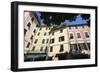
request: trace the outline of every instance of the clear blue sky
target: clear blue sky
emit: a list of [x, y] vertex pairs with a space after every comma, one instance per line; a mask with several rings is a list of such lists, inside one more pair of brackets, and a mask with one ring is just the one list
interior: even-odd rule
[[[87, 18], [87, 20], [83, 19], [82, 18], [80, 15], [77, 15], [75, 20], [71, 21], [70, 20], [66, 20], [62, 23], [69, 25], [82, 24], [80, 25], [85, 24], [86, 24], [88, 20]], [[43, 24], [43, 19], [40, 18], [41, 14], [40, 12], [36, 12], [37, 15], [39, 19], [41, 24]]]

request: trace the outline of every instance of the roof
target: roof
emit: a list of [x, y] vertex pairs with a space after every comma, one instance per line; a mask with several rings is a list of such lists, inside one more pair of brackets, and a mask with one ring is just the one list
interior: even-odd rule
[[78, 26], [90, 26], [90, 24], [74, 24], [72, 25], [67, 25], [67, 27], [71, 27]]
[[46, 27], [51, 28], [51, 31], [53, 31], [65, 28], [68, 26], [64, 24], [60, 25], [54, 25], [50, 26], [44, 25], [36, 26], [39, 27]]
[[36, 27], [50, 27], [52, 26], [48, 26], [44, 24], [45, 25], [40, 25]]
[[90, 28], [90, 25], [88, 24], [76, 24], [72, 25], [63, 24], [59, 25], [51, 25], [53, 26], [42, 25], [36, 26], [39, 27], [44, 27], [51, 28], [51, 31], [55, 31], [66, 28], [66, 27], [70, 27], [81, 26], [89, 26]]
[[67, 25], [63, 24], [61, 25], [60, 25], [52, 26], [54, 27], [50, 30], [53, 31], [54, 31], [62, 29], [67, 27]]

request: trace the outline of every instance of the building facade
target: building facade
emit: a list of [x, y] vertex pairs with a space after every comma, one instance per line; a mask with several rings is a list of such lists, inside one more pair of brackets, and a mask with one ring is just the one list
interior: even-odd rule
[[43, 52], [44, 53], [47, 47], [48, 48], [49, 47], [49, 43], [50, 39], [49, 40], [50, 36], [49, 31], [50, 33], [50, 28], [48, 27], [42, 26], [40, 26], [36, 28], [36, 33], [34, 35], [33, 44], [32, 42], [32, 47], [30, 48], [30, 52], [35, 53], [33, 52], [38, 53], [42, 53]]
[[57, 55], [56, 57], [57, 54], [69, 53], [70, 49], [68, 35], [67, 36], [68, 32], [67, 30], [65, 26], [64, 28], [62, 24], [60, 27], [54, 26], [53, 27], [49, 26], [50, 27], [46, 26], [40, 26], [36, 28], [36, 34], [34, 36], [33, 42], [31, 48], [30, 49], [30, 53], [48, 53], [46, 54], [48, 57], [48, 59], [57, 59]]
[[[54, 26], [51, 30], [50, 44], [49, 53], [48, 51], [48, 56], [52, 58], [53, 60], [60, 59], [61, 59], [60, 57], [64, 55], [68, 55], [65, 53], [69, 53], [70, 49], [69, 43], [68, 30], [66, 28], [68, 27], [64, 25], [59, 25], [61, 26]], [[66, 57], [61, 58], [64, 59], [66, 58]]]
[[24, 52], [27, 53], [28, 52], [30, 47], [32, 46], [33, 36], [35, 34], [36, 26], [39, 25], [40, 25], [34, 13], [32, 11], [32, 13], [28, 11], [25, 11], [24, 14], [24, 49], [25, 47]]
[[28, 11], [24, 12], [25, 17], [24, 22], [25, 26], [24, 24], [24, 44], [25, 50], [24, 48], [25, 52], [24, 50], [25, 56], [25, 61], [33, 61], [37, 60], [35, 61], [50, 60], [59, 60], [72, 59], [73, 57], [69, 55], [71, 54], [72, 55], [76, 55], [81, 54], [90, 55], [90, 26], [86, 24], [78, 25], [79, 24], [75, 25], [68, 25], [64, 24], [58, 25], [47, 26], [42, 24], [41, 26], [39, 22], [39, 21], [36, 15], [34, 14], [36, 13], [26, 12]]
[[90, 26], [89, 26], [85, 24], [81, 25], [70, 25], [67, 27], [69, 35], [68, 33], [70, 41], [70, 46], [71, 52], [74, 54], [79, 53], [83, 54], [81, 53], [90, 55]]

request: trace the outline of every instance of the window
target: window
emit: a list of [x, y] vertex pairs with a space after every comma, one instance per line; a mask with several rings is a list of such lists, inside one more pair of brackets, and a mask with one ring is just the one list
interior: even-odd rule
[[50, 52], [53, 52], [53, 46], [50, 47]]
[[42, 48], [41, 46], [40, 51], [43, 51], [43, 47]]
[[34, 43], [36, 44], [38, 40], [37, 38]]
[[89, 36], [88, 32], [85, 32], [85, 37], [88, 38], [89, 38]]
[[48, 38], [46, 43], [48, 43], [49, 39]]
[[24, 31], [24, 37], [26, 34], [27, 30], [25, 28]]
[[39, 31], [37, 35], [38, 35], [39, 37], [40, 33]]
[[48, 53], [48, 47], [46, 46], [45, 48], [45, 52]]
[[42, 28], [38, 29], [41, 30], [42, 30]]
[[32, 40], [33, 40], [33, 35], [29, 38]]
[[33, 16], [31, 19], [32, 23], [34, 20]]
[[64, 50], [64, 49], [63, 45], [60, 45], [60, 52], [63, 52]]
[[72, 49], [76, 49], [77, 47], [77, 45], [75, 44], [70, 44], [70, 48]]
[[30, 44], [30, 43], [29, 41], [26, 47], [27, 48], [29, 48]]
[[84, 50], [84, 45], [81, 43], [78, 44], [79, 50], [80, 52], [83, 48]]
[[48, 49], [47, 45], [45, 48], [46, 49]]
[[87, 49], [85, 42], [84, 44], [83, 42], [84, 49], [88, 50]]
[[71, 27], [68, 28], [71, 29]]
[[36, 29], [35, 28], [33, 32], [36, 33]]
[[31, 23], [30, 22], [28, 24], [27, 23], [28, 29], [30, 29]]
[[54, 39], [52, 39], [51, 38], [50, 43], [54, 43]]
[[81, 37], [80, 33], [77, 33], [77, 38], [81, 38]]
[[71, 51], [70, 52], [74, 54], [76, 54], [76, 53], [78, 49], [77, 44], [70, 44], [70, 49]]
[[76, 26], [75, 28], [77, 29], [79, 27]]
[[50, 36], [50, 31], [49, 34]]
[[43, 39], [42, 42], [43, 45], [45, 43], [45, 39]]
[[87, 43], [89, 50], [90, 48], [90, 43]]
[[59, 37], [59, 42], [64, 41], [64, 36], [60, 36], [62, 37]]
[[40, 26], [38, 25], [40, 24], [36, 24], [36, 27]]
[[87, 49], [86, 46], [86, 44], [84, 43], [80, 43], [78, 44], [79, 50]]
[[35, 49], [35, 46], [33, 46], [32, 51], [36, 50]]
[[44, 36], [46, 36], [46, 32], [45, 31]]
[[52, 32], [52, 35], [54, 35], [54, 32]]
[[81, 27], [84, 28], [84, 26]]
[[60, 32], [61, 33], [64, 31], [61, 29]]
[[73, 35], [74, 34], [70, 33], [70, 39], [73, 39]]

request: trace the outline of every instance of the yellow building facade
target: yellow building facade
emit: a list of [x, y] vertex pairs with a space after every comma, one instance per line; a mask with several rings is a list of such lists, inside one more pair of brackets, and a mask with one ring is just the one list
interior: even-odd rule
[[63, 25], [61, 27], [53, 26], [54, 27], [48, 26], [40, 26], [36, 28], [36, 34], [34, 36], [33, 42], [31, 48], [30, 49], [30, 53], [45, 53], [47, 49], [47, 53], [48, 57], [53, 57], [51, 58], [56, 57], [57, 54], [67, 53], [65, 52], [69, 53], [70, 49], [69, 43], [68, 32], [66, 28], [67, 27], [62, 27]]

